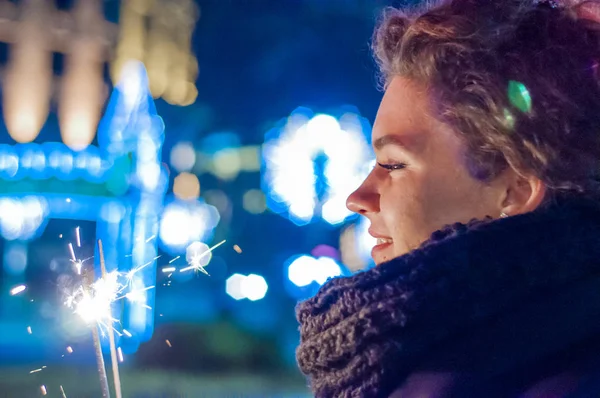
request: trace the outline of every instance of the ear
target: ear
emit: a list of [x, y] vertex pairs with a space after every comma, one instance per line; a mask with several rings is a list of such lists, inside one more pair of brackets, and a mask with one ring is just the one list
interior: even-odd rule
[[590, 20], [595, 22], [600, 23], [600, 1], [594, 0], [590, 0], [584, 1], [578, 3], [574, 8], [578, 19]]
[[513, 171], [511, 176], [508, 180], [506, 187], [505, 196], [502, 202], [502, 212], [510, 216], [530, 212], [536, 209], [543, 202], [547, 192], [547, 187], [540, 179], [534, 176], [519, 176]]

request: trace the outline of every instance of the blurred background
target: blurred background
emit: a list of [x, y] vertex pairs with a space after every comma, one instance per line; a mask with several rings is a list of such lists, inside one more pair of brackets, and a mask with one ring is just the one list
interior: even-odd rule
[[294, 353], [299, 337], [293, 308], [298, 301], [312, 296], [326, 279], [370, 268], [368, 225], [348, 212], [344, 201], [371, 168], [370, 131], [381, 95], [369, 46], [371, 33], [382, 8], [402, 1], [363, 0], [0, 0], [0, 333], [0, 392], [6, 397], [101, 397], [101, 383], [93, 335], [97, 330], [111, 390], [114, 383], [112, 356], [118, 366], [123, 397], [308, 396], [307, 384], [295, 365]]

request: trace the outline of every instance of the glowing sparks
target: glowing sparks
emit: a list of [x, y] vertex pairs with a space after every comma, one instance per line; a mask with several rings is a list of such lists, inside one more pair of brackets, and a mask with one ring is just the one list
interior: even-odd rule
[[172, 346], [171, 342], [167, 339], [165, 341], [167, 345], [171, 348], [172, 348]]
[[67, 397], [64, 390], [62, 385], [58, 386], [60, 387], [61, 395], [62, 393], [62, 398], [67, 398]]
[[146, 239], [145, 243], [148, 243], [156, 238], [156, 235], [154, 235], [150, 236], [150, 237]]
[[169, 263], [170, 264], [174, 262], [180, 258], [182, 256], [176, 256], [176, 257], [170, 260]]
[[28, 334], [32, 334], [32, 331], [31, 326], [28, 326], [27, 329]]
[[119, 362], [121, 362], [121, 364], [124, 360], [123, 354], [121, 348], [122, 347], [118, 347], [118, 350], [117, 348]]
[[201, 259], [212, 252], [212, 251], [226, 242], [225, 239], [202, 253], [194, 255], [191, 259], [189, 263], [190, 265], [180, 270], [180, 272], [185, 272], [192, 269], [198, 271], [202, 272], [208, 275], [208, 273], [201, 264], [200, 261]]
[[43, 395], [47, 395], [47, 390], [45, 385], [41, 385], [40, 389], [42, 394]]
[[164, 267], [162, 270], [163, 273], [171, 273], [175, 271], [176, 269], [176, 267]]
[[46, 368], [46, 366], [43, 366], [43, 367], [36, 369], [30, 371], [29, 373], [31, 374], [39, 372]]
[[16, 295], [26, 290], [26, 285], [18, 285], [10, 290], [10, 295]]
[[74, 309], [74, 312], [79, 315], [82, 319], [88, 323], [97, 322], [104, 325], [113, 323], [111, 312], [111, 304], [116, 298], [121, 288], [118, 282], [118, 272], [112, 272], [107, 274], [105, 278], [100, 278], [87, 289], [81, 285], [75, 292], [75, 293], [67, 298], [66, 305]]
[[69, 354], [73, 353], [73, 350], [71, 346], [67, 346], [67, 347], [66, 349]]
[[[103, 277], [97, 280], [88, 287], [80, 286], [76, 289], [74, 293], [67, 297], [65, 304], [74, 310], [74, 313], [80, 316], [87, 324], [96, 323], [107, 330], [111, 329], [116, 331], [112, 325], [119, 320], [112, 318], [112, 304], [116, 301], [124, 298], [134, 303], [140, 304], [149, 309], [152, 308], [145, 304], [146, 298], [145, 291], [155, 288], [153, 286], [134, 289], [131, 284], [135, 273], [147, 266], [146, 264], [125, 274], [114, 271], [108, 273]], [[123, 331], [130, 338], [132, 336], [129, 332]]]
[[140, 304], [146, 308], [151, 310], [151, 307], [145, 304], [146, 298], [144, 292], [150, 289], [152, 289], [156, 286], [151, 286], [140, 289], [133, 290], [127, 293], [123, 296], [122, 297], [118, 297], [116, 300], [120, 299], [124, 297], [128, 299], [131, 302]]
[[[112, 305], [115, 301], [125, 298], [132, 302], [144, 305], [147, 309], [151, 307], [145, 305], [146, 298], [145, 291], [155, 287], [138, 287], [134, 278], [137, 273], [154, 262], [160, 255], [152, 260], [125, 273], [114, 271], [106, 273], [103, 267], [103, 276], [95, 281], [89, 281], [85, 284], [77, 287], [72, 294], [68, 295], [65, 301], [65, 305], [73, 309], [75, 314], [80, 316], [88, 324], [97, 323], [101, 328], [101, 332], [104, 336], [105, 331], [112, 330], [120, 334], [112, 325], [119, 320], [112, 318]], [[78, 275], [82, 274], [84, 263], [92, 257], [83, 260], [77, 259], [72, 242], [68, 244], [71, 257]], [[76, 227], [76, 235], [78, 248], [81, 243], [79, 227]]]
[[128, 330], [124, 329], [123, 332], [123, 334], [127, 336], [128, 337], [132, 337], [132, 335]]
[[129, 283], [131, 283], [135, 274], [151, 264], [156, 260], [162, 256], [156, 256], [150, 261], [146, 263], [131, 270], [125, 274], [125, 276]]
[[233, 249], [239, 254], [243, 253], [242, 252], [242, 250], [237, 244], [233, 246]]

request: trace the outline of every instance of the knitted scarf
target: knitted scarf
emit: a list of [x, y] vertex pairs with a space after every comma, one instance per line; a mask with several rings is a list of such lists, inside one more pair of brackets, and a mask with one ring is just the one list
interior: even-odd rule
[[[600, 202], [579, 198], [572, 198], [555, 202], [533, 212], [502, 219], [474, 220], [467, 224], [455, 224], [436, 231], [419, 249], [356, 275], [328, 280], [314, 297], [298, 305], [296, 312], [300, 326], [301, 342], [297, 350], [297, 361], [302, 372], [308, 376], [313, 393], [318, 397], [388, 397], [419, 364], [442, 347], [452, 346], [458, 336], [492, 328], [489, 324], [507, 314], [514, 314], [531, 303], [558, 295], [576, 285], [594, 279], [593, 292], [600, 291]], [[558, 337], [551, 336], [537, 344], [523, 343], [518, 352], [526, 361], [527, 355], [536, 356], [556, 349]], [[582, 314], [575, 322], [583, 322], [577, 330], [589, 327], [582, 324], [599, 318], [600, 304], [594, 306], [599, 314]], [[532, 324], [524, 328], [524, 341], [531, 338]], [[600, 303], [600, 292], [595, 294], [589, 301]], [[565, 329], [563, 335], [572, 336], [574, 332]], [[550, 323], [544, 330], [552, 329], [556, 326]], [[509, 328], [505, 331], [509, 335], [515, 331]], [[549, 334], [540, 332], [536, 338]], [[488, 353], [486, 357], [502, 355]], [[532, 318], [526, 314], [523, 319]]]

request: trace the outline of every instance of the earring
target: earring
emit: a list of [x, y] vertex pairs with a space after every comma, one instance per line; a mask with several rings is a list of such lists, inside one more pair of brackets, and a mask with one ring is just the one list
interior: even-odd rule
[[507, 218], [508, 216], [506, 213], [502, 212], [501, 211], [500, 218]]

